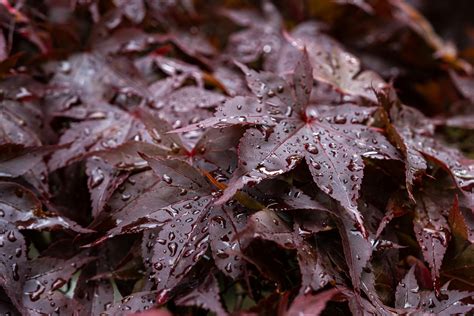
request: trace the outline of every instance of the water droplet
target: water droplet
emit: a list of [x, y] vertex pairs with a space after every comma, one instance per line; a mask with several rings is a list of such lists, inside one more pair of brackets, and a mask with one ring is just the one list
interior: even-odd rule
[[15, 232], [13, 231], [9, 231], [7, 235], [7, 239], [11, 242], [15, 242], [17, 239], [15, 235]]
[[179, 153], [179, 152], [181, 148], [177, 143], [173, 142], [172, 144], [171, 142], [170, 148], [172, 153], [176, 154]]
[[93, 119], [102, 119], [106, 118], [106, 114], [103, 112], [102, 112], [96, 111], [98, 112], [93, 112], [88, 115], [88, 118]]
[[32, 96], [32, 94], [28, 89], [24, 87], [20, 87], [19, 91], [18, 92], [15, 97], [16, 97], [17, 100], [21, 100], [26, 99]]
[[226, 228], [226, 220], [221, 216], [217, 216], [212, 218], [212, 221], [216, 223], [224, 229]]
[[351, 159], [348, 165], [347, 166], [348, 169], [353, 172], [359, 171], [363, 169], [363, 167], [357, 164]]
[[102, 168], [96, 168], [92, 170], [90, 180], [90, 187], [93, 188], [94, 188], [100, 185], [104, 180], [104, 175], [102, 170], [100, 169]]
[[187, 209], [191, 209], [192, 208], [192, 204], [191, 203], [187, 203], [183, 205], [183, 208]]
[[414, 293], [418, 293], [419, 291], [419, 286], [416, 287], [411, 289], [410, 288], [410, 292]]
[[345, 124], [347, 120], [348, 119], [344, 116], [342, 115], [338, 115], [334, 117], [334, 122], [337, 124]]
[[428, 308], [434, 308], [436, 306], [433, 299], [431, 298], [429, 298], [428, 304]]
[[174, 242], [172, 242], [168, 244], [168, 248], [170, 252], [170, 256], [172, 257], [175, 256], [177, 249], [177, 244]]
[[312, 154], [318, 154], [319, 150], [318, 149], [314, 144], [313, 144], [308, 143], [304, 144], [304, 146], [306, 150], [307, 151]]
[[298, 155], [292, 155], [286, 158], [287, 168], [289, 169], [293, 169], [296, 165], [301, 159], [302, 158]]
[[0, 217], [4, 217], [5, 215], [5, 211], [2, 209], [0, 209]]
[[44, 292], [45, 291], [45, 287], [43, 285], [39, 284], [37, 284], [37, 286], [36, 290], [30, 293], [28, 293], [29, 295], [30, 300], [33, 302], [39, 300], [41, 296]]
[[17, 263], [13, 263], [12, 266], [12, 275], [14, 280], [17, 281], [18, 281], [20, 277], [19, 278], [19, 273], [18, 275], [19, 268]]
[[280, 169], [272, 170], [268, 169], [266, 166], [262, 165], [260, 166], [258, 166], [257, 169], [258, 171], [266, 175], [273, 176], [279, 175], [283, 173], [284, 173], [284, 171]]
[[155, 241], [159, 244], [164, 245], [168, 242], [164, 239], [161, 238], [157, 239], [157, 241]]
[[225, 271], [229, 273], [232, 273], [232, 265], [229, 261], [229, 263], [227, 263], [225, 267]]
[[16, 188], [15, 190], [15, 194], [18, 198], [22, 198], [24, 193], [24, 191], [20, 188]]
[[269, 45], [264, 45], [263, 48], [263, 52], [267, 54], [268, 54], [272, 51], [272, 47]]
[[51, 290], [54, 291], [60, 288], [67, 283], [67, 281], [61, 278], [56, 279], [54, 282], [53, 282], [51, 286]]
[[171, 184], [173, 180], [172, 179], [171, 177], [166, 174], [163, 174], [162, 179], [165, 183], [170, 184]]
[[156, 262], [153, 266], [155, 269], [159, 271], [163, 269], [163, 264], [160, 262]]
[[333, 193], [333, 189], [332, 186], [328, 185], [329, 186], [321, 186], [322, 191], [327, 194], [330, 195]]

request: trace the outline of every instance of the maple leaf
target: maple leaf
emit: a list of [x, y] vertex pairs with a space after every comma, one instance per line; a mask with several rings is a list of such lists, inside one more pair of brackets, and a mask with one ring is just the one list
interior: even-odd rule
[[178, 299], [177, 302], [178, 305], [189, 306], [198, 306], [205, 309], [209, 310], [220, 316], [228, 314], [223, 307], [219, 296], [220, 292], [218, 284], [216, 278], [212, 274], [208, 274], [200, 285], [190, 293]]
[[143, 316], [197, 313], [270, 315], [323, 314], [467, 314], [472, 313], [474, 206], [474, 167], [471, 144], [474, 91], [472, 67], [459, 56], [472, 62], [469, 12], [473, 4], [432, 2], [340, 0], [302, 1], [216, 1], [83, 0], [64, 5], [63, 1], [24, 2], [0, 0], [0, 20], [5, 30], [0, 35], [0, 309], [0, 314], [135, 315]]
[[82, 227], [73, 221], [57, 214], [53, 211], [44, 211], [42, 204], [32, 192], [24, 187], [15, 183], [9, 182], [0, 182], [0, 218], [10, 223], [15, 225], [20, 229], [47, 230], [52, 230], [65, 229], [80, 233], [87, 233], [91, 231]]
[[[415, 195], [416, 202], [416, 216], [413, 221], [414, 229], [419, 244], [422, 250], [423, 256], [428, 263], [431, 269], [432, 278], [435, 290], [439, 290], [439, 282], [440, 270], [447, 247], [451, 237], [451, 231], [446, 218], [452, 206], [445, 206], [446, 202], [439, 199], [434, 200], [435, 194], [439, 197], [441, 193], [430, 191]], [[452, 204], [454, 200], [448, 201]]]
[[118, 7], [122, 14], [128, 18], [131, 21], [136, 24], [141, 23], [144, 18], [146, 13], [145, 4], [143, 0], [135, 0], [129, 1], [117, 0], [113, 0], [114, 4]]
[[[44, 313], [63, 312], [69, 314], [79, 313], [82, 307], [77, 300], [68, 297], [63, 293], [59, 289], [66, 285], [72, 277], [74, 273], [86, 264], [95, 259], [84, 254], [80, 254], [67, 260], [50, 257], [42, 257], [29, 262], [23, 287], [23, 304], [29, 313], [33, 313], [46, 312]], [[50, 301], [54, 301], [55, 305], [51, 306]]]
[[363, 271], [367, 266], [372, 255], [372, 236], [365, 237], [358, 228], [353, 225], [352, 221], [345, 216], [340, 216], [342, 217], [338, 220], [339, 232], [341, 239], [346, 261], [349, 268], [349, 273], [356, 293], [360, 293], [361, 283], [361, 275]]
[[415, 266], [412, 266], [403, 279], [397, 286], [395, 297], [396, 301], [395, 302], [395, 307], [404, 309], [415, 308], [419, 305], [420, 301], [420, 289], [417, 282], [414, 271], [415, 271]]
[[398, 153], [383, 135], [364, 125], [377, 108], [366, 108], [350, 104], [335, 106], [316, 106], [308, 104], [312, 86], [312, 72], [305, 52], [294, 73], [295, 97], [292, 96], [289, 86], [283, 79], [269, 73], [258, 73], [241, 65], [246, 74], [249, 87], [257, 97], [237, 97], [230, 100], [217, 110], [215, 117], [175, 131], [180, 132], [189, 131], [199, 127], [218, 127], [232, 125], [263, 125], [263, 129], [248, 129], [240, 141], [239, 150], [239, 165], [219, 202], [225, 202], [246, 184], [257, 183], [267, 178], [271, 178], [292, 170], [302, 159], [306, 160], [316, 184], [326, 193], [340, 202], [362, 227], [363, 223], [357, 208], [358, 191], [362, 182], [364, 165], [363, 158], [389, 159], [398, 159]]
[[288, 43], [282, 48], [277, 66], [279, 74], [289, 73], [296, 65], [298, 61], [299, 51], [304, 48], [307, 50], [310, 63], [313, 69], [311, 74], [316, 80], [330, 84], [345, 94], [353, 96], [361, 96], [369, 100], [373, 101], [377, 100], [375, 92], [387, 85], [380, 76], [374, 72], [369, 70], [362, 71], [359, 59], [347, 51], [335, 40], [321, 32], [319, 25], [313, 22], [310, 22], [301, 24], [288, 35]]
[[0, 176], [14, 178], [22, 175], [30, 171], [33, 167], [37, 167], [43, 160], [45, 155], [54, 149], [46, 146], [38, 147], [27, 147], [17, 144], [4, 144], [0, 146]]
[[52, 152], [58, 148], [57, 146], [43, 146], [25, 147], [24, 145], [14, 144], [4, 144], [0, 146], [0, 176], [3, 177], [12, 179], [17, 177], [21, 177], [39, 191], [47, 197], [49, 193], [48, 182], [48, 170], [44, 159]]
[[270, 66], [275, 60], [283, 41], [281, 30], [283, 22], [281, 17], [275, 6], [270, 2], [264, 2], [262, 5], [262, 15], [258, 12], [250, 10], [232, 10], [226, 9], [222, 10], [222, 14], [230, 19], [235, 23], [246, 28], [243, 30], [230, 35], [227, 50], [232, 57], [237, 60], [244, 63], [254, 62], [262, 55], [265, 60], [265, 64]]
[[77, 280], [75, 289], [74, 290], [74, 298], [79, 301], [83, 308], [83, 312], [86, 314], [99, 314], [105, 311], [105, 309], [111, 305], [114, 300], [113, 296], [114, 290], [110, 281], [92, 281], [90, 277], [93, 277], [93, 272], [96, 272], [90, 267], [94, 265], [88, 265], [83, 268]]
[[[450, 210], [448, 219], [452, 232], [455, 237], [460, 237], [464, 240], [468, 240], [471, 244], [474, 243], [474, 228], [472, 224], [472, 217], [469, 216], [469, 208], [460, 206], [459, 200], [456, 194], [452, 207]], [[472, 206], [470, 209], [472, 210]], [[473, 197], [467, 197], [472, 198]]]
[[50, 169], [54, 170], [62, 167], [84, 158], [87, 154], [116, 147], [125, 142], [133, 139], [137, 140], [150, 139], [150, 137], [144, 128], [142, 123], [127, 112], [114, 108], [107, 104], [103, 104], [102, 110], [98, 112], [94, 112], [92, 119], [77, 123], [73, 123], [71, 128], [69, 129], [61, 136], [60, 143], [66, 145], [65, 148], [59, 150], [54, 153], [48, 163]]
[[[160, 293], [163, 297], [176, 285], [204, 254], [208, 247], [209, 234], [208, 229], [208, 220], [213, 198], [210, 186], [195, 169], [185, 163], [178, 161], [161, 161], [156, 159], [148, 158], [148, 162], [154, 171], [170, 189], [181, 192], [177, 203], [169, 202], [155, 213], [161, 217], [165, 215], [168, 219], [157, 236], [151, 239], [151, 262]], [[152, 212], [149, 216], [154, 217]]]
[[143, 311], [150, 309], [155, 305], [157, 292], [155, 291], [143, 291], [141, 292], [136, 292], [130, 295], [124, 297], [120, 300], [113, 304], [107, 306], [106, 310], [102, 313], [105, 315], [117, 315], [124, 316]]
[[312, 315], [316, 316], [321, 314], [325, 308], [328, 301], [329, 301], [340, 291], [336, 289], [331, 289], [322, 292], [315, 295], [311, 295], [299, 296], [295, 299], [289, 309], [285, 315], [292, 316], [301, 315], [302, 312], [305, 315]]
[[397, 286], [395, 306], [400, 309], [400, 312], [417, 312], [442, 313], [449, 315], [461, 313], [460, 314], [472, 311], [474, 307], [472, 304], [466, 304], [462, 303], [462, 300], [469, 297], [472, 297], [472, 292], [463, 292], [455, 290], [448, 290], [449, 282], [443, 285], [440, 292], [444, 299], [438, 299], [434, 292], [428, 291], [422, 291], [419, 286], [414, 273], [414, 265], [407, 273]]
[[0, 270], [1, 274], [0, 279], [0, 286], [11, 300], [13, 304], [20, 312], [24, 311], [21, 297], [17, 293], [22, 293], [27, 262], [26, 250], [27, 250], [24, 238], [14, 225], [0, 219], [0, 244], [2, 247], [2, 253], [0, 257]]
[[225, 206], [214, 207], [210, 216], [208, 228], [209, 230], [209, 239], [210, 247], [212, 251], [212, 255], [216, 265], [223, 273], [236, 280], [242, 273], [245, 266], [245, 262], [241, 255], [241, 244], [238, 235], [241, 230], [243, 230], [247, 222], [247, 218], [245, 210], [235, 207], [235, 209]]
[[278, 217], [278, 215], [267, 209], [265, 209], [251, 215], [247, 221], [246, 227], [239, 232], [238, 237], [242, 248], [246, 248], [253, 239], [259, 238], [275, 242], [282, 248], [291, 249], [296, 249], [298, 261], [302, 278], [302, 283], [300, 289], [300, 294], [318, 290], [327, 285], [332, 279], [327, 269], [319, 256], [315, 247], [304, 239], [307, 232], [296, 226], [294, 230]]
[[434, 121], [427, 118], [419, 111], [411, 107], [401, 104], [397, 97], [388, 92], [389, 93], [378, 94], [379, 100], [388, 110], [391, 123], [388, 123], [387, 129], [389, 136], [405, 156], [406, 172], [406, 184], [409, 194], [412, 195], [413, 182], [421, 177], [425, 172], [428, 166], [428, 160], [448, 171], [452, 175], [453, 179], [459, 187], [467, 191], [474, 185], [474, 161], [464, 156], [460, 151], [455, 148], [449, 147], [443, 144], [435, 138]]
[[88, 186], [91, 195], [92, 215], [95, 217], [102, 211], [105, 205], [116, 189], [125, 181], [128, 176], [128, 172], [121, 172], [108, 164], [98, 157], [93, 157], [86, 162], [86, 173], [89, 177]]
[[410, 192], [414, 180], [419, 177], [420, 173], [424, 172], [427, 167], [427, 159], [432, 161], [450, 172], [454, 180], [460, 188], [467, 190], [474, 185], [474, 161], [465, 157], [457, 149], [444, 146], [440, 142], [433, 138], [434, 134], [434, 126], [432, 122], [415, 109], [405, 106], [401, 106], [400, 108], [392, 107], [391, 116], [394, 121], [394, 127], [402, 141], [406, 158], [406, 170], [407, 186]]
[[[41, 128], [43, 117], [42, 113], [35, 102], [21, 102], [22, 95], [19, 92], [17, 99], [9, 100], [3, 100], [0, 105], [0, 144], [21, 144], [25, 146], [38, 146], [42, 144], [42, 139], [43, 137]], [[23, 92], [27, 97], [33, 94], [25, 88]]]

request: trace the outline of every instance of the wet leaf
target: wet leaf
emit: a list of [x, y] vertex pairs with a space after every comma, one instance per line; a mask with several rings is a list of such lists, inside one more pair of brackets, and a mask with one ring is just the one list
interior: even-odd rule
[[20, 229], [47, 230], [55, 230], [62, 229], [74, 231], [80, 233], [86, 233], [91, 231], [84, 228], [71, 220], [58, 214], [53, 211], [45, 211], [41, 203], [31, 191], [20, 185], [9, 182], [0, 182], [0, 219], [4, 220], [15, 225]]
[[178, 305], [193, 306], [197, 306], [208, 310], [213, 312], [219, 316], [228, 314], [225, 310], [220, 301], [219, 295], [220, 291], [217, 281], [213, 275], [209, 274], [200, 285], [197, 289], [194, 290], [190, 293], [178, 299], [177, 302]]
[[3, 220], [0, 220], [0, 247], [1, 245], [0, 270], [1, 274], [0, 281], [0, 285], [15, 307], [21, 312], [25, 310], [20, 297], [17, 293], [22, 293], [23, 288], [23, 284], [25, 281], [25, 273], [27, 270], [27, 258], [25, 241], [23, 235], [17, 230], [15, 226]]
[[[299, 102], [309, 102], [304, 97], [304, 91], [296, 92], [300, 100], [293, 100], [283, 79], [267, 73], [259, 74], [254, 71], [243, 68], [247, 75], [249, 86], [256, 95], [258, 99], [237, 97], [229, 101], [216, 113], [215, 117], [189, 127], [176, 131], [187, 131], [197, 127], [258, 124], [259, 125], [277, 125], [271, 128], [248, 129], [242, 138], [239, 147], [239, 167], [234, 173], [223, 196], [219, 200], [223, 202], [232, 197], [236, 191], [249, 184], [254, 184], [268, 178], [272, 178], [292, 170], [303, 158], [307, 162], [315, 182], [323, 192], [338, 200], [359, 224], [363, 230], [362, 220], [357, 208], [358, 192], [363, 178], [364, 158], [387, 159], [398, 159], [398, 153], [382, 135], [364, 125], [374, 111], [374, 108], [364, 108], [349, 104], [341, 105], [336, 107], [299, 104]], [[308, 86], [295, 74], [295, 81], [300, 89], [311, 91], [312, 86]], [[307, 58], [304, 54], [300, 65], [307, 65]], [[258, 98], [263, 98], [267, 101], [262, 105]], [[280, 111], [285, 108], [285, 112]]]
[[190, 315], [206, 313], [221, 315], [339, 315], [470, 314], [472, 309], [474, 216], [473, 77], [474, 45], [471, 1], [343, 0], [296, 1], [282, 0], [246, 1], [148, 0], [14, 1], [0, 0], [0, 187], [0, 315]]
[[327, 302], [331, 300], [339, 291], [336, 289], [332, 289], [313, 295], [309, 295], [301, 296], [297, 297], [290, 307], [286, 314], [286, 315], [291, 316], [300, 315], [302, 312], [306, 315], [314, 315], [316, 316], [321, 314], [325, 308]]

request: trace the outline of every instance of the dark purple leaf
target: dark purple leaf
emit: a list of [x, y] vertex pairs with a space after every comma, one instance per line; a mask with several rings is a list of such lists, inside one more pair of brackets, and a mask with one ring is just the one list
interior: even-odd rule
[[126, 179], [128, 175], [126, 172], [121, 172], [98, 157], [91, 157], [86, 164], [86, 173], [88, 176], [88, 187], [91, 195], [92, 215], [95, 217], [102, 211], [105, 205], [114, 192]]
[[306, 315], [317, 316], [321, 314], [325, 308], [328, 301], [329, 301], [340, 291], [334, 288], [334, 289], [327, 290], [319, 293], [315, 295], [306, 295], [298, 296], [294, 301], [285, 315], [289, 316]]
[[0, 286], [5, 292], [13, 304], [22, 313], [24, 309], [21, 296], [18, 294], [23, 292], [23, 284], [25, 280], [25, 273], [27, 269], [27, 249], [23, 235], [17, 230], [15, 226], [1, 219], [0, 220], [0, 246], [1, 251], [0, 258]]
[[396, 290], [395, 297], [395, 307], [402, 309], [407, 309], [418, 308], [420, 301], [420, 289], [414, 273], [415, 269], [415, 266], [412, 266], [403, 279], [399, 283]]
[[93, 112], [88, 120], [78, 123], [73, 123], [71, 128], [66, 131], [60, 139], [60, 143], [66, 147], [55, 152], [48, 164], [52, 170], [65, 166], [85, 157], [87, 154], [103, 150], [114, 148], [128, 141], [134, 140], [138, 141], [150, 139], [141, 122], [128, 113], [104, 104], [102, 110], [97, 112]]
[[20, 229], [47, 230], [56, 230], [63, 229], [81, 233], [87, 233], [91, 231], [84, 228], [71, 220], [58, 214], [53, 211], [44, 210], [42, 204], [31, 191], [17, 184], [8, 182], [0, 182], [0, 219], [4, 220], [15, 225]]
[[189, 315], [193, 314], [271, 315], [316, 314], [338, 315], [471, 314], [473, 298], [474, 169], [473, 156], [473, 70], [472, 3], [463, 0], [451, 2], [394, 0], [384, 1], [341, 0], [305, 1], [81, 0], [16, 1], [0, 0], [0, 227], [0, 314], [25, 315]]
[[241, 275], [245, 266], [245, 263], [241, 255], [240, 241], [237, 235], [244, 227], [247, 221], [245, 211], [239, 208], [233, 209], [226, 206], [214, 207], [209, 219], [209, 241], [212, 252], [213, 258], [217, 267], [225, 274], [235, 279]]
[[462, 303], [462, 299], [463, 300], [467, 298], [472, 299], [473, 295], [473, 291], [468, 291], [448, 290], [449, 283], [447, 283], [440, 289], [443, 299], [438, 299], [434, 292], [426, 292], [422, 293], [421, 307], [427, 312], [441, 315], [442, 314], [449, 315], [471, 313], [474, 309], [474, 304], [466, 303]]
[[158, 235], [150, 241], [152, 249], [151, 254], [151, 261], [159, 291], [164, 296], [176, 286], [204, 254], [208, 247], [209, 232], [208, 221], [212, 198], [209, 186], [198, 172], [186, 163], [175, 160], [161, 160], [146, 158], [153, 170], [169, 188], [178, 194], [179, 202], [169, 204], [158, 210], [157, 215], [161, 213], [165, 214], [167, 219]]
[[213, 312], [218, 316], [228, 315], [228, 314], [223, 307], [219, 297], [220, 293], [219, 287], [217, 281], [213, 275], [209, 273], [205, 278], [203, 282], [195, 289], [190, 293], [180, 298], [175, 302], [179, 305], [190, 306], [197, 306], [208, 310]]
[[440, 300], [435, 294], [435, 292], [425, 291], [420, 290], [420, 288], [415, 277], [413, 266], [407, 273], [397, 286], [395, 307], [401, 312], [421, 313], [420, 312], [435, 314], [443, 314], [450, 315], [467, 313], [473, 310], [474, 306], [471, 304], [465, 304], [461, 301], [467, 298], [472, 298], [472, 292], [465, 292], [454, 290], [448, 290], [449, 282], [442, 286], [440, 292], [442, 297]]
[[95, 258], [84, 255], [79, 255], [68, 260], [53, 258], [50, 257], [38, 258], [28, 263], [28, 270], [26, 273], [25, 282], [23, 288], [23, 304], [29, 313], [64, 313], [72, 315], [79, 315], [81, 311], [82, 307], [78, 301], [72, 298], [67, 297], [60, 289], [67, 284], [75, 272], [83, 266]]
[[467, 190], [474, 184], [474, 162], [463, 156], [458, 150], [443, 145], [433, 137], [434, 129], [432, 122], [415, 109], [405, 106], [393, 107], [391, 111], [391, 117], [394, 122], [394, 129], [401, 141], [397, 144], [401, 145], [406, 158], [406, 176], [407, 186], [410, 192], [415, 179], [425, 172], [427, 165], [426, 158], [433, 161], [450, 172], [458, 185]]
[[331, 281], [331, 277], [318, 256], [317, 249], [303, 238], [307, 236], [308, 232], [295, 225], [295, 232], [271, 210], [262, 210], [250, 216], [247, 222], [247, 226], [237, 236], [241, 244], [244, 248], [255, 238], [265, 239], [277, 243], [280, 247], [290, 249], [296, 249], [298, 261], [302, 278], [300, 293], [308, 293], [312, 290], [318, 290], [324, 287]]
[[298, 51], [304, 48], [308, 51], [309, 60], [313, 69], [313, 77], [317, 80], [330, 84], [345, 94], [356, 96], [361, 96], [372, 101], [376, 101], [376, 96], [373, 89], [378, 90], [384, 87], [386, 84], [377, 74], [371, 71], [362, 71], [359, 59], [350, 53], [344, 50], [339, 43], [321, 32], [317, 24], [309, 22], [299, 25], [289, 36], [289, 42], [282, 48], [282, 52], [279, 58], [279, 73], [286, 73], [291, 72], [294, 68], [298, 59]]
[[244, 63], [254, 62], [263, 55], [268, 66], [275, 61], [277, 54], [282, 44], [283, 39], [281, 31], [282, 25], [282, 19], [275, 7], [271, 2], [264, 2], [262, 6], [262, 15], [255, 11], [243, 10], [224, 10], [222, 13], [237, 24], [248, 28], [239, 32], [233, 33], [230, 37], [227, 49], [230, 55], [237, 60]]
[[132, 0], [128, 1], [120, 0], [114, 0], [114, 3], [127, 18], [134, 23], [138, 24], [142, 22], [145, 16], [146, 11], [145, 10], [145, 5], [144, 0]]
[[29, 171], [33, 168], [38, 166], [43, 160], [45, 154], [51, 152], [54, 148], [42, 147], [24, 147], [23, 145], [11, 144], [0, 145], [0, 176], [5, 177], [17, 177], [22, 175]]
[[146, 291], [144, 292], [137, 292], [123, 298], [119, 301], [107, 307], [103, 315], [111, 315], [124, 316], [143, 311], [145, 311], [151, 308], [156, 304], [157, 291]]
[[373, 250], [372, 245], [371, 238], [364, 237], [359, 227], [346, 217], [342, 216], [338, 225], [347, 264], [349, 268], [349, 275], [351, 276], [352, 282], [356, 292], [360, 291], [361, 283], [361, 274], [363, 270], [367, 265], [372, 255]]
[[416, 216], [413, 222], [413, 226], [416, 237], [422, 251], [423, 256], [430, 266], [433, 283], [436, 290], [439, 290], [439, 285], [440, 270], [447, 247], [451, 237], [451, 231], [444, 213], [448, 213], [450, 208], [444, 209], [442, 204], [440, 205], [439, 201], [434, 202], [433, 196], [420, 194], [417, 198]]
[[[363, 228], [362, 220], [357, 207], [358, 192], [362, 182], [364, 165], [363, 158], [389, 159], [398, 159], [398, 153], [381, 134], [363, 125], [375, 110], [374, 108], [364, 108], [349, 104], [334, 107], [328, 106], [307, 106], [295, 104], [282, 79], [267, 73], [259, 74], [244, 68], [247, 73], [249, 86], [258, 98], [265, 98], [266, 102], [261, 105], [259, 99], [235, 97], [219, 108], [214, 118], [177, 131], [188, 131], [198, 127], [217, 127], [237, 124], [242, 125], [252, 124], [277, 125], [271, 129], [249, 129], [242, 138], [239, 147], [239, 167], [235, 172], [224, 194], [220, 199], [221, 202], [228, 200], [240, 189], [246, 185], [257, 183], [267, 178], [271, 178], [291, 170], [304, 158], [307, 162], [316, 184], [327, 194], [339, 201], [342, 205]], [[303, 54], [302, 65], [308, 62]], [[284, 114], [279, 110], [282, 106], [286, 109]], [[295, 73], [295, 81], [302, 82]], [[305, 85], [303, 90], [312, 88]], [[273, 91], [272, 86], [276, 86]]]
[[[38, 108], [37, 104], [30, 102], [24, 102], [13, 100], [3, 100], [0, 106], [0, 144], [21, 144], [25, 146], [38, 146], [42, 144], [40, 132], [40, 128], [43, 117], [42, 113]], [[31, 92], [28, 91], [27, 88], [23, 88], [23, 94], [29, 94], [25, 97], [31, 96]], [[17, 95], [17, 99], [22, 97]]]

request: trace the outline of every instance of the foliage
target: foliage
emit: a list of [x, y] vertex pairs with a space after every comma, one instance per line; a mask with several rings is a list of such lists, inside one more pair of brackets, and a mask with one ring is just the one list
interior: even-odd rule
[[386, 0], [256, 1], [154, 1], [150, 0], [4, 1], [0, 1], [0, 76], [0, 314], [18, 315], [184, 315], [209, 313], [219, 315], [329, 315], [466, 314], [474, 309], [474, 162], [473, 158], [474, 42], [472, 21], [463, 15], [474, 8], [471, 2], [457, 0], [444, 7], [443, 2]]

